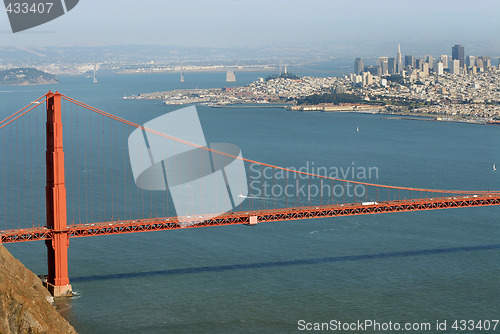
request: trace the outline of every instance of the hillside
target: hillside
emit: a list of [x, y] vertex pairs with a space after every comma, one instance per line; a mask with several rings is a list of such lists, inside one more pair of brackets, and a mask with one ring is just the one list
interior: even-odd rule
[[4, 334], [19, 333], [29, 333], [66, 334], [77, 333], [74, 329], [55, 309], [51, 304], [53, 298], [43, 286], [40, 279], [20, 262], [11, 255], [4, 246], [0, 245], [0, 333]]
[[0, 71], [0, 86], [9, 86], [32, 85], [55, 84], [60, 82], [54, 75], [32, 68], [14, 68], [12, 69]]

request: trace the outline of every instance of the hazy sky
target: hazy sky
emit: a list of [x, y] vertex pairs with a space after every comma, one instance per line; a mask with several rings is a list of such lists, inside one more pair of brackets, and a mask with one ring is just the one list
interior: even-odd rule
[[12, 34], [4, 7], [0, 15], [0, 43], [5, 46], [48, 46], [126, 44], [154, 44], [184, 46], [253, 47], [273, 45], [318, 45], [322, 43], [361, 43], [365, 41], [380, 43], [387, 41], [417, 41], [444, 42], [450, 45], [475, 40], [487, 48], [498, 50], [500, 30], [500, 0], [421, 0], [417, 1], [399, 0], [184, 0], [171, 1], [165, 0], [80, 0], [79, 4], [67, 14], [51, 22], [24, 32]]

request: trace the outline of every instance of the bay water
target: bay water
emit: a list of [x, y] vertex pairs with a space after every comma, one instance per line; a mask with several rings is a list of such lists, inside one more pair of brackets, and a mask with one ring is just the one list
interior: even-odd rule
[[[59, 301], [62, 313], [79, 333], [299, 333], [299, 322], [362, 321], [431, 323], [434, 333], [436, 321], [447, 321], [448, 333], [454, 320], [497, 320], [500, 313], [500, 223], [498, 207], [473, 208], [386, 214], [259, 224], [255, 226], [229, 226], [70, 239], [69, 252], [70, 281], [77, 295], [72, 299]], [[491, 168], [494, 163], [500, 166], [500, 127], [424, 120], [410, 120], [376, 114], [330, 113], [304, 113], [275, 108], [213, 108], [198, 105], [198, 113], [208, 141], [236, 143], [246, 158], [286, 167], [321, 166], [329, 167], [374, 166], [378, 168], [377, 178], [367, 181], [388, 185], [444, 189], [500, 189], [500, 175]], [[61, 85], [0, 88], [1, 119], [52, 89], [139, 124], [178, 108], [155, 101], [121, 99], [126, 95], [179, 88], [211, 88], [224, 86], [225, 73], [186, 73], [186, 83], [180, 84], [178, 74], [101, 75], [96, 85], [88, 77], [61, 77]], [[6, 245], [16, 258], [37, 274], [46, 274], [46, 249], [42, 241]], [[238, 85], [249, 83], [266, 73], [237, 72]]]

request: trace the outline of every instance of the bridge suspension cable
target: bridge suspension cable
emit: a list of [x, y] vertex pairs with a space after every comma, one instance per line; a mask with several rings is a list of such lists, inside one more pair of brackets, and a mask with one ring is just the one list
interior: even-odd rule
[[326, 179], [333, 181], [350, 183], [351, 184], [382, 188], [394, 190], [400, 190], [418, 192], [423, 192], [441, 194], [478, 194], [497, 193], [493, 191], [448, 190], [444, 190], [424, 188], [404, 187], [384, 185], [358, 181], [336, 178], [325, 175], [320, 175], [311, 173], [278, 166], [253, 160], [223, 152], [206, 146], [202, 146], [188, 141], [162, 133], [153, 129], [148, 128], [120, 117], [88, 105], [82, 102], [69, 97], [63, 94], [61, 98], [101, 115], [130, 126], [146, 131], [155, 135], [203, 150], [235, 159], [241, 160], [246, 162], [284, 171], [291, 173], [303, 175], [314, 178]]
[[35, 100], [28, 105], [13, 114], [1, 121], [0, 122], [0, 129], [4, 128], [5, 127], [21, 117], [36, 108], [40, 104], [46, 102], [47, 98], [47, 94], [46, 94]]

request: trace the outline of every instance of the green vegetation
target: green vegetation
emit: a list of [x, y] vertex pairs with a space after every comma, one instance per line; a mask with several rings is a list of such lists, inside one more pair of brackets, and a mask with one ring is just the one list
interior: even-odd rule
[[366, 104], [384, 106], [401, 106], [406, 107], [410, 110], [432, 104], [431, 102], [419, 100], [393, 97], [389, 98], [384, 96], [371, 96], [369, 101], [366, 100], [361, 96], [345, 93], [331, 93], [329, 94], [315, 94], [296, 100], [297, 105], [306, 105], [329, 104], [333, 104], [337, 105], [341, 103]]
[[389, 81], [394, 82], [399, 84], [404, 85], [405, 81], [402, 75], [394, 74], [393, 75], [385, 76], [383, 77]]
[[361, 97], [353, 94], [343, 93], [330, 93], [328, 94], [316, 94], [305, 97], [297, 100], [297, 104], [300, 105], [304, 104], [311, 105], [319, 104], [324, 103], [335, 104], [337, 105], [341, 103], [348, 103], [365, 104], [369, 102], [365, 100]]
[[411, 110], [412, 109], [430, 105], [432, 105], [432, 103], [428, 101], [417, 100], [393, 97], [389, 99], [390, 98], [382, 97], [384, 98], [377, 99], [376, 102], [377, 102], [381, 105], [385, 106], [389, 105], [390, 106], [403, 106], [407, 107]]
[[287, 79], [291, 79], [296, 80], [300, 79], [300, 77], [294, 74], [290, 73], [283, 73], [279, 75], [274, 74], [270, 76], [269, 76], [264, 80], [267, 81], [274, 79], [282, 78]]

